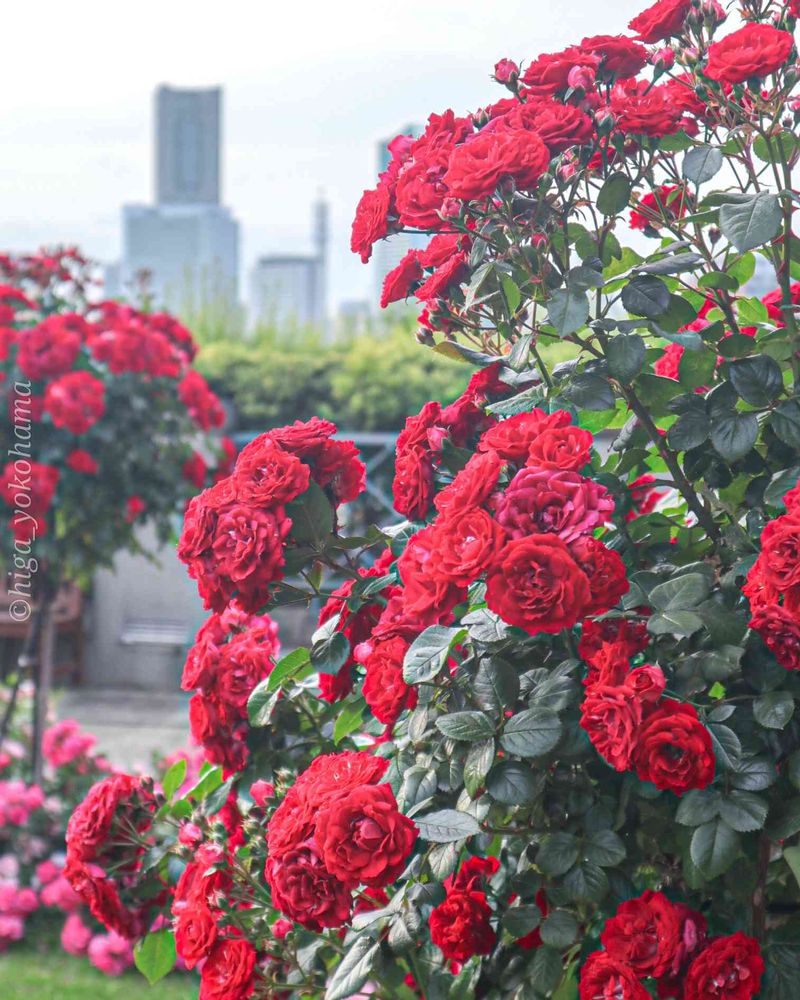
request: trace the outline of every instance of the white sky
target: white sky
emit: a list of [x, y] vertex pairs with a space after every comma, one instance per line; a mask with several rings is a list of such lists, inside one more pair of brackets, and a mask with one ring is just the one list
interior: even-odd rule
[[36, 4], [6, 4], [3, 13], [0, 95], [0, 249], [25, 250], [56, 241], [75, 242], [99, 260], [119, 256], [121, 203], [152, 200], [152, 92], [160, 82], [180, 86], [224, 85], [224, 199], [241, 222], [245, 275], [257, 254], [308, 250], [310, 206], [318, 189], [323, 189], [332, 207], [330, 304], [370, 294], [369, 271], [349, 251], [349, 225], [362, 188], [375, 185], [376, 140], [449, 107], [463, 113], [502, 97], [505, 91], [487, 78], [499, 57], [528, 60], [594, 33], [622, 33], [629, 19], [649, 4], [644, 0], [452, 0], [304, 0], [145, 0], [123, 5], [97, 0], [41, 0]]

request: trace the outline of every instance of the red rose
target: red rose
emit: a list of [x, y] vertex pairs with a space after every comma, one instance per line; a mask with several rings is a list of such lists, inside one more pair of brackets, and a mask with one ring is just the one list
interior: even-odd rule
[[453, 481], [436, 496], [433, 504], [440, 513], [450, 516], [456, 516], [478, 507], [486, 501], [496, 486], [504, 461], [492, 450], [473, 454], [465, 466], [458, 472]]
[[[295, 454], [306, 462], [313, 463], [323, 451], [327, 442], [337, 431], [336, 424], [315, 416], [305, 422], [298, 420], [292, 424], [268, 431], [269, 437], [284, 450]], [[245, 460], [249, 449], [257, 447], [257, 442], [261, 439], [257, 438], [243, 449], [240, 458]]]
[[456, 148], [451, 155], [444, 180], [453, 196], [467, 200], [476, 200], [492, 195], [502, 180], [511, 176], [519, 189], [529, 189], [535, 186], [540, 176], [548, 169], [550, 158], [549, 149], [538, 135], [515, 130], [506, 132], [482, 132]]
[[341, 881], [330, 874], [316, 852], [309, 846], [302, 846], [278, 858], [270, 856], [266, 862], [265, 876], [270, 886], [273, 905], [290, 918], [310, 930], [319, 933], [324, 927], [340, 927], [350, 919], [352, 904], [351, 892]]
[[192, 452], [191, 457], [184, 462], [181, 470], [183, 478], [198, 490], [202, 489], [205, 483], [208, 470], [205, 460], [201, 454], [195, 450]]
[[374, 243], [388, 234], [388, 214], [390, 206], [390, 191], [388, 185], [382, 183], [375, 190], [365, 190], [357, 206], [352, 226], [350, 248], [353, 253], [358, 253], [364, 263], [369, 261]]
[[519, 471], [496, 501], [496, 519], [512, 539], [536, 533], [554, 532], [565, 542], [570, 542], [605, 522], [613, 514], [614, 502], [604, 487], [575, 473], [540, 469], [528, 467]]
[[101, 418], [105, 411], [105, 386], [101, 380], [84, 371], [66, 373], [47, 384], [44, 396], [44, 408], [50, 415], [54, 425], [67, 430], [74, 434], [84, 434]]
[[533, 535], [526, 538], [510, 542], [502, 552], [495, 567], [487, 577], [486, 604], [505, 621], [524, 629], [531, 634], [552, 633], [571, 627], [584, 616], [584, 611], [590, 600], [590, 586], [586, 576], [572, 557], [566, 545], [555, 535]]
[[460, 867], [457, 873], [445, 880], [444, 885], [447, 890], [466, 891], [484, 890], [486, 883], [500, 868], [499, 860], [495, 857], [482, 858], [474, 856], [467, 859]]
[[670, 343], [665, 349], [663, 353], [657, 360], [654, 365], [654, 372], [658, 375], [662, 377], [678, 380], [680, 372], [680, 362], [684, 352], [684, 347], [677, 343]]
[[413, 520], [422, 519], [428, 511], [433, 493], [433, 476], [434, 464], [437, 454], [430, 441], [430, 433], [441, 418], [441, 408], [439, 402], [430, 402], [425, 404], [420, 413], [407, 418], [403, 431], [399, 434], [396, 445], [395, 474], [393, 484], [394, 507], [399, 513]]
[[714, 940], [691, 962], [684, 983], [684, 1000], [751, 1000], [759, 991], [765, 968], [758, 941], [739, 932]]
[[651, 1000], [651, 995], [641, 984], [633, 970], [628, 966], [616, 960], [605, 951], [597, 951], [589, 955], [581, 970], [579, 1000]]
[[761, 534], [762, 556], [762, 569], [765, 582], [783, 592], [800, 584], [800, 518], [796, 515], [785, 515], [767, 523]]
[[233, 475], [239, 499], [258, 507], [265, 507], [284, 504], [294, 499], [307, 489], [310, 481], [310, 469], [293, 454], [280, 448], [268, 434], [263, 434], [247, 445], [237, 460]]
[[631, 80], [617, 83], [611, 92], [610, 109], [619, 131], [626, 134], [643, 135], [659, 138], [677, 132], [681, 125], [682, 109], [671, 102], [669, 91], [663, 86], [652, 86], [649, 82]]
[[442, 225], [440, 211], [447, 192], [443, 179], [451, 146], [432, 155], [427, 155], [421, 149], [415, 156], [414, 162], [405, 166], [398, 177], [396, 196], [396, 202], [400, 222], [406, 227], [424, 229], [439, 229]]
[[140, 779], [124, 774], [114, 774], [94, 784], [80, 804], [76, 807], [69, 820], [66, 833], [66, 843], [69, 857], [81, 861], [93, 861], [107, 844], [117, 812], [131, 806], [141, 787]]
[[544, 468], [566, 471], [580, 471], [589, 461], [593, 437], [590, 432], [578, 427], [563, 425], [551, 426], [540, 433], [530, 444], [527, 464]]
[[578, 538], [570, 544], [571, 554], [587, 577], [590, 585], [590, 599], [583, 616], [589, 616], [603, 614], [615, 606], [630, 587], [624, 563], [618, 553], [610, 549], [599, 540], [590, 536]]
[[376, 642], [364, 662], [366, 674], [362, 689], [363, 695], [373, 715], [384, 725], [392, 726], [403, 711], [416, 705], [417, 691], [405, 682], [403, 676], [403, 659], [409, 644], [402, 638], [394, 637], [382, 642]]
[[175, 939], [178, 953], [190, 970], [201, 960], [207, 956], [216, 942], [218, 931], [217, 924], [208, 906], [198, 901], [186, 906], [180, 913], [175, 924]]
[[[45, 513], [52, 503], [60, 477], [60, 472], [55, 466], [22, 459], [18, 462], [10, 461], [4, 466], [0, 479], [0, 494], [9, 507], [22, 509], [29, 500], [28, 512], [35, 516]], [[26, 498], [18, 504], [16, 497], [20, 494]], [[28, 488], [23, 490], [19, 483], [25, 483]]]
[[404, 869], [417, 835], [415, 824], [398, 811], [395, 796], [388, 784], [362, 786], [336, 798], [318, 814], [315, 837], [323, 861], [329, 872], [351, 888], [363, 884], [373, 888], [382, 888], [395, 881]]
[[397, 266], [386, 274], [383, 282], [380, 303], [381, 308], [385, 308], [390, 304], [407, 298], [411, 291], [412, 285], [422, 278], [423, 272], [419, 257], [421, 253], [417, 250], [411, 249], [405, 255]]
[[622, 903], [618, 908], [615, 916], [607, 921], [600, 938], [608, 954], [614, 959], [629, 966], [640, 977], [662, 978], [671, 968], [681, 943], [682, 914], [662, 893], [648, 890], [642, 896]]
[[476, 955], [488, 955], [496, 944], [496, 935], [490, 924], [491, 912], [484, 893], [476, 891], [452, 891], [430, 914], [429, 923], [432, 940], [448, 960], [465, 961]]
[[388, 761], [364, 751], [324, 755], [316, 758], [311, 764], [298, 778], [295, 786], [303, 789], [311, 806], [315, 810], [326, 803], [330, 796], [347, 792], [362, 785], [378, 783], [384, 775], [389, 765]]
[[640, 198], [636, 204], [636, 208], [631, 210], [630, 217], [630, 225], [632, 229], [643, 230], [648, 228], [656, 230], [676, 219], [685, 215], [688, 209], [688, 194], [685, 187], [678, 185], [662, 185]]
[[443, 233], [434, 235], [424, 250], [417, 251], [419, 261], [423, 268], [433, 269], [438, 267], [460, 250], [465, 250], [470, 247], [466, 237], [462, 234], [454, 233]]
[[628, 28], [636, 33], [640, 41], [653, 44], [681, 33], [687, 15], [692, 5], [692, 0], [657, 0], [654, 4], [632, 19], [629, 23]]
[[99, 465], [93, 457], [88, 451], [81, 449], [74, 449], [66, 455], [65, 464], [72, 470], [80, 473], [93, 475], [97, 473], [99, 469]]
[[313, 835], [315, 816], [306, 791], [302, 786], [296, 783], [287, 792], [280, 804], [269, 821], [267, 828], [267, 843], [269, 856], [274, 859], [279, 859], [302, 843], [306, 841]]
[[565, 91], [570, 86], [569, 77], [572, 69], [588, 68], [592, 77], [600, 63], [600, 56], [589, 52], [578, 46], [573, 46], [560, 52], [541, 55], [527, 67], [522, 77], [522, 82], [530, 94], [538, 96], [549, 96], [561, 91]]
[[477, 446], [479, 451], [495, 451], [501, 458], [518, 463], [526, 462], [531, 446], [548, 430], [570, 427], [571, 418], [567, 411], [560, 410], [548, 415], [537, 407], [529, 412], [518, 414], [501, 421], [489, 428], [482, 436]]
[[17, 362], [24, 375], [28, 378], [35, 381], [62, 375], [71, 369], [80, 351], [81, 337], [77, 331], [71, 329], [64, 316], [51, 316], [32, 328], [19, 332], [19, 345]]
[[753, 78], [763, 78], [775, 72], [789, 59], [795, 44], [792, 34], [767, 24], [749, 23], [714, 43], [708, 48], [708, 59], [704, 72], [706, 76], [723, 84], [738, 84]]
[[657, 709], [643, 723], [637, 735], [637, 742], [633, 762], [640, 780], [653, 782], [659, 790], [670, 790], [681, 796], [688, 790], [705, 788], [714, 780], [715, 762], [710, 734], [701, 723], [693, 706], [666, 698]]
[[659, 701], [666, 687], [666, 680], [660, 667], [656, 665], [646, 664], [633, 669], [625, 679], [625, 684], [633, 693], [635, 697], [647, 704], [654, 704]]
[[649, 639], [645, 622], [626, 618], [609, 618], [601, 621], [586, 620], [582, 625], [580, 642], [578, 648], [579, 654], [586, 662], [591, 663], [593, 657], [605, 643], [618, 643], [623, 650], [626, 657], [631, 658], [648, 647]]
[[756, 610], [749, 623], [749, 627], [756, 630], [782, 667], [788, 670], [800, 670], [800, 622], [779, 605], [770, 604]]
[[581, 726], [586, 732], [595, 749], [616, 771], [623, 772], [630, 769], [636, 746], [637, 731], [642, 719], [642, 705], [627, 685], [610, 686], [597, 682], [588, 689], [581, 708]]
[[178, 386], [179, 397], [186, 407], [190, 416], [201, 429], [207, 431], [214, 427], [221, 427], [225, 421], [225, 412], [217, 396], [212, 392], [203, 376], [197, 370], [188, 370], [184, 376]]
[[271, 627], [255, 627], [231, 637], [230, 641], [220, 649], [212, 681], [213, 689], [220, 701], [234, 713], [242, 718], [247, 718], [247, 701], [254, 688], [271, 673], [276, 650]]
[[228, 939], [217, 941], [203, 967], [198, 1000], [244, 1000], [253, 993], [253, 976], [257, 954], [254, 947], [245, 939]]
[[325, 442], [320, 454], [316, 459], [312, 471], [312, 477], [319, 486], [330, 491], [336, 505], [353, 501], [365, 490], [366, 467], [360, 459], [358, 450], [352, 441], [335, 440]]
[[580, 50], [601, 57], [600, 69], [604, 72], [617, 78], [628, 78], [636, 75], [647, 63], [647, 51], [642, 45], [623, 36], [598, 35], [582, 39]]
[[409, 541], [397, 564], [398, 572], [403, 583], [402, 600], [405, 613], [426, 625], [442, 623], [450, 614], [455, 606], [466, 598], [466, 588], [436, 575], [436, 559], [434, 552], [436, 533], [435, 528], [429, 527], [416, 533]]
[[528, 129], [537, 133], [546, 144], [552, 155], [556, 155], [569, 147], [588, 143], [592, 140], [595, 130], [594, 122], [589, 115], [572, 105], [566, 105], [552, 99], [539, 99], [517, 105], [507, 113], [495, 119], [490, 128], [498, 130]]
[[202, 904], [213, 910], [217, 909], [223, 901], [231, 886], [231, 875], [227, 869], [225, 853], [220, 845], [209, 843], [202, 843], [196, 850], [190, 863], [186, 866], [177, 883], [171, 909], [175, 916], [180, 915], [187, 907]]
[[[762, 297], [761, 301], [766, 306], [769, 317], [780, 327], [785, 327], [786, 323], [786, 315], [782, 305], [784, 301], [784, 295], [782, 289], [778, 288], [768, 293]], [[800, 282], [792, 282], [790, 286], [789, 302], [794, 306], [800, 306]]]
[[429, 277], [417, 289], [415, 293], [416, 297], [419, 301], [424, 302], [443, 297], [451, 286], [458, 283], [468, 270], [467, 255], [463, 250], [455, 253], [446, 261]]
[[505, 533], [497, 522], [483, 509], [474, 508], [454, 517], [439, 518], [432, 527], [429, 540], [430, 550], [429, 571], [434, 580], [465, 587], [479, 578], [494, 562], [505, 541]]

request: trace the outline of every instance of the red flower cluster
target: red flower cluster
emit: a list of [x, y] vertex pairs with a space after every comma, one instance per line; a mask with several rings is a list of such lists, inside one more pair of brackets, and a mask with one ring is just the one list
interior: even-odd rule
[[260, 681], [268, 676], [279, 653], [277, 624], [267, 615], [257, 617], [248, 614], [233, 602], [222, 614], [213, 614], [198, 632], [185, 664], [181, 684], [183, 690], [196, 690], [188, 706], [192, 737], [202, 745], [210, 762], [223, 765], [229, 772], [243, 769], [247, 759], [247, 702], [250, 694]]
[[414, 823], [399, 812], [390, 786], [380, 782], [389, 762], [360, 751], [317, 757], [289, 790], [268, 823], [267, 836], [268, 857], [265, 872], [272, 894], [273, 904], [289, 918], [314, 931], [346, 924], [352, 912], [352, 889], [362, 885], [378, 890], [394, 881], [402, 872], [417, 837]]
[[787, 509], [786, 514], [767, 523], [761, 534], [761, 552], [749, 572], [743, 591], [750, 603], [752, 616], [749, 624], [762, 638], [779, 663], [788, 670], [800, 670], [800, 491], [796, 485], [784, 498]]
[[709, 46], [707, 63], [703, 72], [711, 79], [724, 84], [738, 84], [753, 79], [762, 79], [778, 71], [787, 61], [794, 47], [794, 40], [791, 34], [767, 24], [749, 23]]
[[687, 1000], [705, 1000], [712, 997], [722, 1000], [750, 1000], [758, 991], [764, 967], [757, 941], [740, 933], [708, 941], [706, 921], [702, 915], [681, 903], [674, 903], [661, 893], [648, 890], [642, 896], [621, 903], [615, 916], [608, 920], [600, 937], [605, 950], [592, 953], [582, 967], [580, 981], [580, 1000], [595, 1000], [599, 997], [614, 997], [620, 1000], [647, 1000], [651, 995], [642, 980], [655, 980], [659, 996], [680, 996]]
[[286, 546], [293, 526], [286, 505], [304, 494], [312, 480], [325, 491], [334, 506], [355, 499], [363, 489], [365, 469], [352, 442], [332, 440], [336, 428], [332, 423], [315, 418], [305, 423], [301, 422], [263, 434], [246, 446], [237, 460], [233, 473], [191, 500], [187, 508], [178, 553], [197, 582], [206, 606], [221, 612], [234, 597], [245, 610], [255, 613], [269, 598], [270, 586], [282, 578]]
[[102, 381], [84, 370], [65, 374], [49, 382], [45, 390], [44, 401], [44, 408], [50, 415], [56, 427], [63, 428], [76, 435], [86, 433], [102, 416], [105, 411], [105, 387]]
[[[163, 313], [143, 313], [132, 307], [114, 302], [102, 302], [96, 308], [98, 318], [93, 322], [87, 337], [90, 350], [95, 359], [105, 364], [113, 374], [136, 373], [157, 377], [179, 378], [196, 353], [196, 346], [188, 330], [172, 317]], [[213, 394], [202, 395], [199, 391], [196, 402], [216, 415], [208, 426], [220, 426], [220, 403]], [[202, 377], [197, 375], [204, 386]]]
[[463, 962], [476, 955], [488, 955], [496, 944], [497, 936], [490, 922], [493, 913], [488, 904], [485, 890], [487, 881], [499, 868], [499, 861], [493, 857], [484, 859], [473, 857], [464, 863], [456, 874], [445, 881], [446, 899], [432, 910], [430, 917], [431, 939], [440, 949], [446, 958], [452, 961]]
[[700, 721], [694, 706], [663, 697], [665, 678], [659, 666], [645, 665], [629, 670], [630, 644], [622, 637], [613, 641], [582, 644], [582, 652], [590, 668], [582, 709], [581, 724], [598, 753], [617, 771], [635, 770], [640, 780], [653, 782], [659, 790], [670, 790], [680, 796], [690, 789], [706, 787], [714, 779], [715, 763], [710, 734]]

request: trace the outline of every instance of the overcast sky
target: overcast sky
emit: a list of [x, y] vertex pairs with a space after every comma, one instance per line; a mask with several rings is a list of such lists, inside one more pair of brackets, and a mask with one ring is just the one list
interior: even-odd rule
[[424, 122], [430, 112], [474, 110], [504, 95], [488, 77], [498, 57], [527, 60], [595, 33], [618, 33], [646, 3], [641, 0], [507, 0], [497, 5], [481, 0], [360, 0], [285, 2], [277, 0], [145, 0], [125, 5], [89, 0], [76, 4], [43, 0], [34, 5], [9, 4], [3, 12], [3, 57], [0, 63], [0, 249], [23, 250], [58, 241], [78, 242], [85, 251], [105, 261], [117, 258], [120, 250], [120, 205], [152, 199], [152, 92], [160, 82], [180, 86], [224, 85], [224, 199], [241, 222], [244, 272], [258, 254], [309, 250], [309, 207], [320, 188], [331, 204], [331, 304], [370, 294], [369, 270], [348, 252], [351, 213], [363, 188], [375, 184], [376, 142], [409, 122]]

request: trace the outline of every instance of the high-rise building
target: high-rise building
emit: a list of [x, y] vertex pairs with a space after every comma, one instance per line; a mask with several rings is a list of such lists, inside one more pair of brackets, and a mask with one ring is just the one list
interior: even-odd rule
[[155, 201], [154, 205], [130, 204], [122, 207], [123, 251], [114, 289], [114, 270], [109, 268], [109, 293], [131, 295], [142, 286], [157, 304], [179, 311], [189, 303], [229, 301], [232, 306], [238, 302], [238, 224], [228, 208], [220, 203], [221, 88], [195, 90], [160, 86], [155, 95]]
[[261, 256], [256, 262], [251, 275], [250, 304], [250, 316], [252, 324], [267, 323], [280, 328], [292, 326], [326, 328], [326, 281], [328, 234], [328, 205], [321, 197], [313, 205], [313, 240], [314, 252], [310, 254], [286, 254]]

